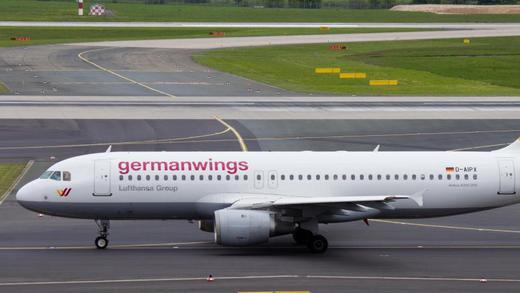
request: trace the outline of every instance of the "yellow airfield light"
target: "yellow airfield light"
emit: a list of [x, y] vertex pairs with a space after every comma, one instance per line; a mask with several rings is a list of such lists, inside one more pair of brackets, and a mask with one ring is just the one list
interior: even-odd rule
[[315, 73], [318, 74], [325, 74], [336, 73], [340, 73], [341, 69], [339, 68], [315, 68]]
[[340, 73], [339, 76], [339, 78], [344, 79], [364, 79], [368, 76], [367, 75], [366, 73]]
[[369, 83], [369, 85], [374, 86], [393, 86], [398, 85], [398, 80], [370, 80]]

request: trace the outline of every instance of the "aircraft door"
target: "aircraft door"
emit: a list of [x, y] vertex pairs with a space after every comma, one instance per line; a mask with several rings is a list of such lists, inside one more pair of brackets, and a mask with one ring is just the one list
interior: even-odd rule
[[498, 194], [515, 194], [515, 176], [514, 161], [511, 159], [499, 159], [498, 163], [499, 167], [499, 189]]
[[278, 187], [278, 183], [277, 172], [275, 171], [269, 171], [268, 176], [268, 184], [270, 189], [274, 189]]
[[258, 170], [254, 172], [254, 178], [255, 182], [254, 183], [256, 189], [262, 189], [264, 186], [264, 172], [262, 171], [258, 171]]
[[112, 196], [111, 190], [110, 177], [110, 160], [98, 160], [94, 162], [94, 189], [93, 196]]

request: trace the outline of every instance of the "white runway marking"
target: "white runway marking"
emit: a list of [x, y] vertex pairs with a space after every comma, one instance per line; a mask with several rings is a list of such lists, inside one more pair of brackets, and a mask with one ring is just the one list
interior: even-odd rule
[[460, 226], [442, 225], [430, 224], [426, 224], [406, 222], [389, 220], [372, 219], [369, 221], [391, 224], [403, 225], [423, 227], [434, 228], [446, 229], [461, 230], [473, 231], [484, 232], [510, 233], [520, 234], [519, 230], [496, 229], [486, 228], [466, 227]]
[[[53, 285], [64, 285], [97, 284], [129, 283], [139, 283], [162, 282], [189, 281], [205, 281], [208, 277], [181, 277], [175, 278], [163, 278], [121, 279], [88, 280], [55, 281], [46, 281], [24, 282], [10, 282], [0, 283], [0, 286], [30, 286]], [[262, 275], [258, 276], [232, 276], [214, 277], [215, 280], [233, 280], [256, 279], [269, 279], [292, 278], [298, 278], [298, 275]]]
[[[385, 280], [408, 281], [448, 281], [471, 282], [481, 282], [482, 278], [461, 278], [439, 277], [417, 277], [395, 276], [327, 276], [313, 275], [309, 275], [305, 278], [322, 279], [337, 279], [360, 280]], [[490, 279], [486, 278], [486, 282], [520, 282], [520, 279], [493, 278]]]

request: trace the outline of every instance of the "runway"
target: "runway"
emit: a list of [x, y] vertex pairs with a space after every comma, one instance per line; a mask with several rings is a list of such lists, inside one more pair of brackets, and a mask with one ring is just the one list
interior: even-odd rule
[[[92, 221], [64, 219], [46, 216], [41, 217], [18, 206], [11, 195], [0, 207], [0, 260], [0, 291], [5, 292], [54, 292], [64, 290], [80, 292], [124, 290], [130, 292], [146, 290], [177, 292], [223, 292], [279, 290], [310, 290], [314, 292], [364, 292], [376, 289], [380, 292], [416, 292], [421, 289], [466, 292], [517, 292], [520, 275], [517, 269], [520, 248], [519, 205], [478, 213], [445, 218], [405, 221], [422, 225], [407, 225], [373, 221], [369, 227], [357, 222], [322, 226], [322, 232], [329, 237], [332, 247], [326, 255], [309, 255], [304, 248], [294, 246], [289, 237], [273, 238], [269, 244], [251, 248], [223, 248], [212, 244], [212, 234], [198, 231], [195, 223], [183, 221], [113, 221], [110, 237], [112, 248], [106, 251], [96, 251], [91, 244], [97, 229]], [[369, 150], [381, 143], [381, 151], [414, 150], [495, 149], [506, 145], [520, 135], [519, 120], [425, 120], [318, 120], [228, 120], [227, 122], [240, 132], [250, 151], [317, 150]], [[129, 150], [240, 150], [236, 137], [228, 133], [197, 139], [189, 138], [221, 132], [224, 126], [213, 120], [33, 120], [1, 120], [0, 158], [14, 161], [36, 160], [20, 184], [38, 176], [52, 161], [83, 153], [102, 151], [112, 143], [114, 151]], [[209, 284], [205, 279], [211, 273], [217, 280]], [[488, 283], [480, 283], [480, 278], [486, 278]]]

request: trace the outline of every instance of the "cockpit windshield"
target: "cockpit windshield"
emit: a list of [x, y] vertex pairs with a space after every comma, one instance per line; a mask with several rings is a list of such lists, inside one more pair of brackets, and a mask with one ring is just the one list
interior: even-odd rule
[[52, 171], [46, 171], [38, 178], [43, 179], [48, 179], [51, 175], [54, 172]]
[[[49, 179], [57, 181], [70, 181], [71, 179], [71, 173], [68, 171], [62, 171], [64, 172], [58, 171], [52, 171], [48, 170], [50, 171], [46, 171], [38, 178], [43, 179]], [[62, 175], [63, 173], [63, 177], [62, 179]]]

